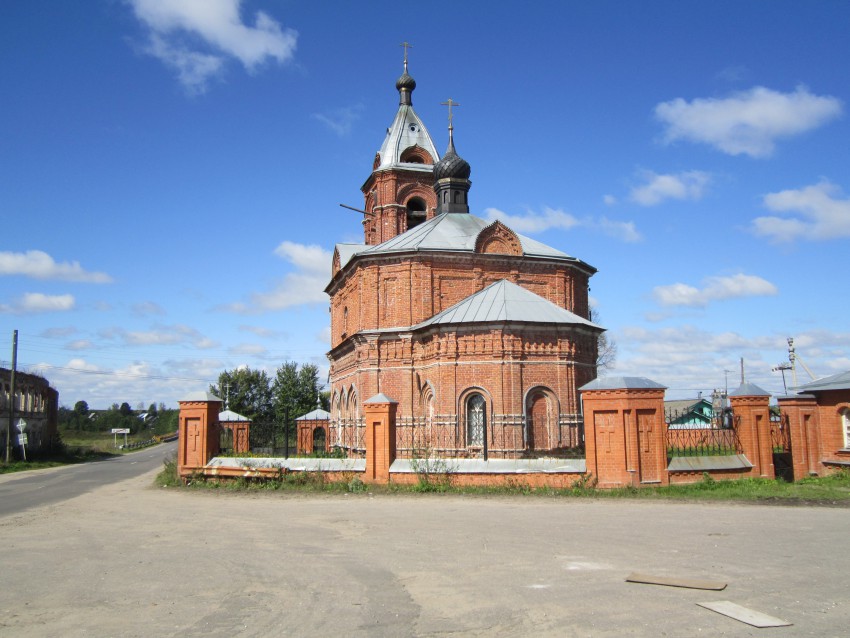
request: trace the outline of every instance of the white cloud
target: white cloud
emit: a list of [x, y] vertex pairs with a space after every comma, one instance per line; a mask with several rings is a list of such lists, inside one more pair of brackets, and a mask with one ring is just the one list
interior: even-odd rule
[[515, 231], [521, 233], [540, 233], [553, 228], [568, 230], [580, 224], [579, 220], [574, 216], [559, 209], [544, 208], [543, 212], [539, 214], [530, 211], [524, 216], [513, 216], [495, 208], [486, 208], [483, 216], [489, 221], [500, 221]]
[[596, 223], [602, 232], [607, 235], [628, 243], [633, 243], [642, 241], [643, 237], [636, 228], [634, 222], [626, 222], [611, 220], [603, 217]]
[[87, 283], [112, 283], [112, 278], [105, 273], [85, 271], [77, 261], [57, 263], [49, 254], [39, 250], [30, 250], [25, 252], [0, 252], [0, 275], [20, 275], [42, 280], [57, 280]]
[[207, 349], [217, 347], [218, 343], [202, 335], [198, 330], [181, 324], [173, 325], [160, 325], [146, 331], [129, 331], [119, 327], [110, 328], [101, 331], [100, 336], [105, 339], [120, 341], [123, 345], [134, 346], [146, 346], [188, 344], [200, 349]]
[[338, 136], [343, 137], [348, 135], [351, 131], [355, 122], [359, 119], [364, 109], [363, 104], [357, 104], [352, 106], [333, 109], [324, 113], [314, 113], [311, 117], [322, 123]]
[[278, 338], [283, 337], [286, 333], [282, 331], [270, 329], [265, 327], [246, 325], [244, 324], [237, 327], [239, 331], [248, 332], [262, 338]]
[[150, 301], [133, 304], [132, 309], [135, 314], [140, 316], [157, 315], [165, 315], [166, 311], [160, 305]]
[[0, 313], [17, 314], [33, 314], [51, 312], [60, 312], [72, 310], [75, 305], [75, 300], [73, 296], [69, 294], [61, 295], [46, 295], [42, 293], [24, 293], [23, 296], [15, 300], [10, 304], [0, 304]]
[[616, 197], [612, 195], [608, 194], [607, 194], [603, 196], [603, 203], [608, 206], [611, 206], [616, 205], [618, 201]]
[[689, 171], [676, 174], [658, 174], [651, 171], [641, 171], [641, 177], [647, 182], [643, 185], [633, 188], [630, 194], [630, 200], [643, 206], [654, 206], [668, 199], [689, 200], [699, 200], [703, 195], [711, 179], [710, 174], [700, 171]]
[[818, 184], [795, 190], [788, 190], [765, 195], [762, 202], [769, 210], [780, 213], [798, 213], [799, 217], [762, 216], [753, 220], [753, 230], [756, 234], [778, 242], [789, 242], [796, 239], [821, 240], [850, 237], [850, 199], [840, 197], [841, 192], [840, 188], [825, 180]]
[[242, 302], [234, 302], [221, 307], [224, 310], [241, 314], [272, 311], [303, 305], [329, 302], [324, 290], [329, 281], [332, 258], [331, 253], [317, 245], [306, 245], [288, 241], [284, 241], [274, 250], [274, 254], [293, 264], [296, 270], [285, 275], [271, 291], [252, 293], [250, 297], [250, 303]]
[[79, 351], [84, 350], [92, 349], [94, 345], [90, 340], [82, 339], [72, 341], [66, 344], [65, 348], [69, 350]]
[[658, 303], [665, 306], [678, 306], [705, 307], [709, 302], [734, 298], [758, 296], [770, 296], [778, 294], [778, 290], [776, 286], [761, 277], [740, 273], [735, 275], [722, 277], [718, 276], [706, 278], [703, 288], [698, 288], [682, 283], [678, 283], [656, 287], [653, 291], [653, 296]]
[[805, 86], [798, 86], [792, 93], [782, 93], [758, 86], [746, 91], [736, 93], [726, 98], [699, 98], [689, 102], [681, 98], [658, 104], [655, 108], [655, 117], [667, 126], [663, 137], [666, 143], [682, 140], [708, 144], [728, 154], [734, 155], [745, 154], [754, 157], [766, 157], [772, 154], [778, 139], [797, 135], [818, 127], [839, 116], [842, 111], [842, 102], [836, 97], [813, 95]]
[[268, 354], [268, 349], [261, 345], [257, 344], [250, 344], [245, 343], [241, 344], [238, 344], [229, 348], [228, 353], [235, 355], [247, 355], [261, 357]]
[[228, 57], [238, 59], [249, 73], [268, 60], [284, 63], [292, 59], [297, 43], [297, 31], [286, 29], [264, 12], [256, 11], [253, 27], [242, 22], [241, 11], [242, 0], [128, 0], [136, 16], [150, 31], [145, 52], [159, 59], [177, 71], [179, 80], [188, 91], [196, 93], [203, 92], [210, 78], [219, 73]]

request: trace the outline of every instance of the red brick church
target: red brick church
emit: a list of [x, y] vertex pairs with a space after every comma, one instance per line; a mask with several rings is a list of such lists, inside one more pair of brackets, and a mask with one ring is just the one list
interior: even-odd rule
[[330, 366], [331, 404], [327, 443], [357, 454], [363, 451], [363, 402], [380, 393], [397, 402], [397, 455], [402, 458], [428, 453], [465, 457], [555, 456], [581, 444], [581, 420], [578, 388], [596, 378], [597, 344], [602, 328], [589, 321], [588, 284], [596, 269], [576, 257], [519, 234], [499, 221], [491, 222], [469, 214], [470, 166], [455, 150], [450, 99], [448, 148], [441, 158], [427, 129], [413, 108], [412, 97], [416, 84], [404, 61], [404, 72], [396, 83], [400, 104], [361, 190], [364, 197], [363, 244], [338, 244], [334, 252], [330, 284], [331, 335]]

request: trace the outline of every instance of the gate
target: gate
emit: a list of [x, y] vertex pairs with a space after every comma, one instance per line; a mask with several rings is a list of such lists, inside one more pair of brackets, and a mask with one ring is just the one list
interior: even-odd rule
[[773, 461], [775, 476], [789, 482], [793, 482], [793, 463], [791, 446], [790, 427], [788, 415], [784, 414], [778, 415], [771, 414], [770, 423], [771, 440], [773, 456]]

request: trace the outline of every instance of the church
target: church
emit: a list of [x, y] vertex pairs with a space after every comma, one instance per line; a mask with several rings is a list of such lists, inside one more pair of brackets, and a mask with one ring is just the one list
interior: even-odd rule
[[413, 108], [414, 81], [405, 54], [404, 71], [396, 83], [399, 98], [398, 109], [362, 187], [364, 243], [336, 245], [333, 257], [331, 279], [325, 290], [329, 296], [331, 317], [330, 382], [331, 405], [326, 444], [358, 457], [364, 450], [364, 401], [381, 394], [397, 403], [396, 454], [400, 459], [432, 455], [462, 458], [529, 458], [568, 455], [582, 446], [582, 421], [578, 388], [596, 378], [597, 342], [603, 329], [591, 322], [588, 302], [589, 278], [597, 271], [584, 261], [518, 233], [499, 221], [492, 222], [470, 214], [471, 166], [456, 151], [449, 99], [448, 146], [441, 157], [426, 127]]

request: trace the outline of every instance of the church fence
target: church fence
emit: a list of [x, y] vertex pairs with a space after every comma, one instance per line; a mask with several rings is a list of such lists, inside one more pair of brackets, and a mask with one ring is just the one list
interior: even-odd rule
[[[526, 424], [523, 415], [496, 415], [486, 429], [486, 454], [488, 458], [501, 459], [566, 458], [582, 458], [584, 454], [581, 417], [577, 415], [562, 415], [550, 434], [551, 445], [543, 449], [533, 449], [527, 445]], [[402, 459], [431, 458], [485, 458], [484, 441], [470, 444], [470, 434], [459, 420], [450, 415], [436, 415], [430, 419], [423, 417], [401, 417], [396, 420], [396, 457]]]
[[347, 418], [331, 421], [328, 426], [327, 445], [329, 450], [340, 450], [347, 458], [364, 458], [366, 453], [365, 438], [365, 421], [363, 417], [357, 418]]

